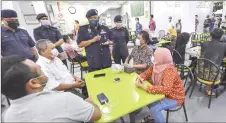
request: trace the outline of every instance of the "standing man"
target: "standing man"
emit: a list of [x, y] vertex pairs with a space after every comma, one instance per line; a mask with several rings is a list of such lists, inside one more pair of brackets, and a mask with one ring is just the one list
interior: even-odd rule
[[195, 32], [197, 31], [198, 23], [199, 25], [198, 15], [195, 15]]
[[142, 26], [139, 21], [139, 18], [135, 18], [136, 24], [136, 37], [137, 37], [139, 33], [143, 30], [142, 27]]
[[33, 61], [36, 62], [37, 58], [38, 60], [38, 55], [37, 51], [35, 47], [35, 43], [31, 37], [26, 30], [19, 28], [18, 29], [19, 23], [17, 16], [17, 13], [13, 10], [6, 9], [1, 11], [1, 19], [3, 23], [3, 24], [1, 27], [1, 54], [3, 57], [6, 56], [17, 55], [23, 57], [24, 57]]
[[118, 15], [116, 17], [115, 15], [114, 21], [116, 26], [111, 30], [112, 32], [111, 38], [113, 42], [113, 54], [114, 60], [116, 64], [121, 64], [121, 60], [124, 63], [129, 54], [127, 46], [127, 44], [129, 40], [129, 34], [127, 29], [123, 27], [122, 26], [122, 16]]
[[209, 33], [209, 31], [211, 20], [209, 17], [209, 15], [207, 15], [205, 20], [204, 23], [204, 28], [203, 32], [205, 33]]
[[169, 21], [168, 25], [168, 29], [167, 30], [171, 28], [174, 28], [174, 21], [173, 23], [172, 18], [171, 15], [168, 19]]
[[86, 16], [90, 24], [81, 26], [78, 32], [77, 42], [80, 48], [81, 47], [85, 47], [87, 60], [88, 62], [89, 68], [89, 72], [111, 67], [112, 63], [111, 58], [109, 46], [110, 42], [109, 40], [110, 34], [110, 30], [105, 26], [99, 24], [99, 20], [98, 11], [95, 9], [91, 9], [87, 12]]
[[149, 27], [152, 38], [153, 37], [155, 32], [156, 26], [155, 21], [153, 19], [154, 16], [152, 14], [150, 17]]
[[178, 23], [177, 21], [176, 26], [177, 35], [181, 34], [182, 26], [181, 19], [178, 19]]
[[67, 60], [66, 62], [67, 56], [67, 55], [63, 50], [61, 46], [62, 43], [63, 45], [63, 41], [62, 36], [59, 30], [55, 27], [50, 26], [50, 24], [48, 20], [48, 16], [44, 13], [41, 13], [37, 15], [36, 19], [40, 22], [41, 26], [38, 27], [34, 29], [33, 33], [34, 35], [35, 40], [37, 41], [41, 39], [47, 39], [51, 41], [54, 45], [60, 54], [58, 56], [67, 67]]

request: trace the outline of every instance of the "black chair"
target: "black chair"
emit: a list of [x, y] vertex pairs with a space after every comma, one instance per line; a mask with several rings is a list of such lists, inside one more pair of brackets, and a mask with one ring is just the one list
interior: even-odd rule
[[[185, 105], [185, 100], [184, 103], [180, 106], [177, 107], [173, 109], [169, 109], [165, 111], [167, 112], [166, 116], [166, 123], [168, 123], [169, 118], [169, 114], [170, 112], [174, 112], [178, 111], [183, 108], [185, 117], [187, 122], [188, 120], [188, 118]], [[181, 70], [186, 69], [190, 70], [188, 72], [188, 73], [185, 78], [184, 87], [186, 87], [187, 81], [189, 76], [190, 78], [190, 80], [193, 81], [194, 77], [193, 73], [192, 73], [191, 69], [186, 66], [182, 64], [178, 64], [177, 67], [177, 69], [183, 69]], [[188, 87], [185, 92], [185, 97], [189, 89]]]
[[75, 52], [76, 55], [77, 53], [75, 60], [76, 58], [76, 60], [79, 64], [80, 65], [81, 77], [83, 80], [83, 72], [86, 72], [87, 74], [88, 70], [88, 64], [86, 59], [84, 60], [79, 57], [81, 56], [77, 51], [73, 51]]
[[74, 74], [74, 69], [77, 68], [81, 67], [79, 66], [74, 67], [76, 66], [74, 65], [79, 65], [79, 63], [75, 61], [75, 60], [71, 58], [69, 54], [65, 51], [68, 57], [68, 61], [70, 62], [70, 69], [72, 74]]
[[[198, 58], [200, 59], [195, 60], [193, 66], [193, 70], [195, 78], [193, 82], [191, 83], [192, 89], [189, 98], [191, 98], [192, 94], [197, 83], [197, 81], [201, 83], [200, 86], [199, 91], [201, 91], [202, 85], [203, 84], [207, 85], [211, 85], [211, 93], [209, 97], [209, 101], [208, 108], [210, 108], [212, 96], [211, 96], [213, 91], [214, 85], [216, 85], [220, 84], [221, 80], [220, 68], [214, 63], [211, 60], [203, 58]], [[216, 99], [218, 96], [218, 91], [216, 88]]]

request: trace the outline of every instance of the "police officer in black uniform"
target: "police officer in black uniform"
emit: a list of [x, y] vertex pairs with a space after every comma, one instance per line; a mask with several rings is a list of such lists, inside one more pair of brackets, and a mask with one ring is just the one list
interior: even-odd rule
[[109, 40], [110, 36], [110, 31], [108, 28], [108, 27], [101, 25], [99, 23], [98, 11], [96, 9], [92, 9], [87, 12], [86, 16], [89, 22], [89, 24], [88, 25], [80, 26], [80, 28], [78, 32], [77, 42], [79, 45], [79, 47], [85, 47], [87, 60], [88, 62], [89, 68], [89, 72], [98, 70], [106, 68], [111, 67], [112, 63], [111, 58], [109, 46], [110, 42]]
[[111, 30], [112, 33], [111, 38], [112, 42], [113, 40], [113, 54], [114, 60], [116, 64], [121, 64], [121, 59], [123, 63], [124, 63], [129, 54], [128, 51], [127, 44], [129, 40], [129, 35], [128, 30], [124, 27], [122, 27], [122, 16], [118, 15], [116, 17], [115, 15], [114, 21], [116, 26]]
[[62, 36], [59, 30], [55, 27], [50, 26], [50, 24], [48, 20], [48, 16], [44, 13], [39, 13], [41, 14], [38, 14], [36, 18], [41, 24], [42, 25], [34, 29], [33, 33], [34, 35], [35, 40], [37, 41], [41, 39], [49, 39], [55, 46], [59, 53], [60, 53], [58, 57], [62, 60], [62, 61], [67, 67], [67, 60], [66, 62], [67, 55], [63, 50], [61, 46], [59, 45], [63, 44], [64, 40], [63, 42]]

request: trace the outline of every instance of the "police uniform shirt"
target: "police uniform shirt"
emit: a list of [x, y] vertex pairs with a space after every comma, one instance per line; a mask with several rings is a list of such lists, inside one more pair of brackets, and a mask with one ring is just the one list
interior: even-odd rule
[[86, 49], [86, 55], [89, 66], [89, 67], [94, 68], [102, 68], [111, 67], [112, 61], [111, 63], [111, 58], [109, 46], [108, 45], [106, 46], [101, 45], [101, 43], [103, 43], [109, 40], [110, 35], [110, 31], [107, 26], [99, 25], [97, 29], [92, 28], [90, 25], [83, 25], [85, 26], [80, 26], [80, 28], [78, 32], [77, 43], [79, 44], [83, 41], [87, 41], [93, 39], [95, 36], [100, 35], [101, 37], [100, 41], [95, 42], [90, 45], [84, 49]]
[[129, 40], [129, 34], [127, 29], [123, 27], [122, 27], [118, 29], [116, 27], [112, 29], [111, 30], [111, 39], [113, 42], [114, 43], [126, 43], [127, 44]]
[[[62, 36], [60, 32], [57, 28], [50, 26], [48, 28], [43, 26], [41, 26], [35, 29], [34, 30], [33, 32], [35, 40], [37, 41], [41, 39], [47, 39], [51, 41], [53, 43], [55, 43], [61, 39], [62, 39]], [[62, 47], [61, 46], [57, 46], [56, 48], [58, 51], [58, 52], [62, 53], [63, 51]]]
[[16, 55], [21, 56], [27, 58], [31, 60], [33, 60], [33, 56], [31, 48], [35, 46], [35, 43], [31, 37], [26, 30], [19, 28], [14, 31], [9, 30], [3, 26], [1, 26], [1, 55], [3, 56], [7, 56]]

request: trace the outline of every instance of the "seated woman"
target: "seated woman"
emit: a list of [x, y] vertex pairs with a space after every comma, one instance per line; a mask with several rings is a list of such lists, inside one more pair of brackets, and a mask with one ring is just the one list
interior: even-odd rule
[[150, 39], [149, 38], [149, 34], [145, 31], [141, 31], [138, 35], [138, 39], [136, 41], [136, 45], [138, 45], [133, 49], [131, 53], [127, 58], [125, 62], [125, 64], [129, 64], [129, 62], [133, 57], [134, 65], [130, 66], [134, 68], [135, 68], [136, 73], [140, 74], [141, 73], [145, 71], [152, 63], [151, 60], [153, 53], [153, 52], [149, 46], [148, 47], [147, 43]]
[[85, 57], [81, 55], [81, 51], [85, 49], [81, 48], [80, 49], [77, 45], [76, 47], [76, 44], [71, 43], [71, 40], [69, 36], [68, 35], [64, 35], [63, 37], [64, 43], [63, 48], [69, 56], [70, 58], [76, 60], [74, 61], [81, 62], [86, 61], [86, 57]]
[[[151, 115], [153, 118], [155, 122], [165, 122], [165, 118], [161, 112], [163, 110], [174, 108], [178, 106], [182, 105], [185, 99], [185, 90], [183, 86], [182, 81], [180, 77], [176, 68], [174, 67], [171, 54], [169, 50], [165, 48], [157, 48], [154, 54], [155, 62], [154, 60], [154, 65], [151, 66], [148, 70], [141, 74], [140, 75], [137, 79], [136, 83], [137, 87], [139, 87], [143, 89], [149, 93], [156, 94], [164, 94], [165, 98], [161, 100], [151, 104], [148, 106], [150, 110]], [[145, 80], [150, 80], [150, 81], [152, 85], [150, 86], [149, 86], [144, 83]]]
[[[184, 64], [185, 66], [189, 66], [191, 65], [190, 54], [191, 56], [195, 56], [197, 53], [193, 50], [190, 48], [192, 47], [191, 38], [190, 34], [186, 32], [182, 32], [184, 33], [179, 34], [177, 38], [175, 46], [175, 50], [179, 52], [178, 53], [182, 56], [181, 57], [176, 53], [174, 51], [173, 55], [173, 59], [176, 64]], [[191, 58], [195, 60], [194, 57]]]

